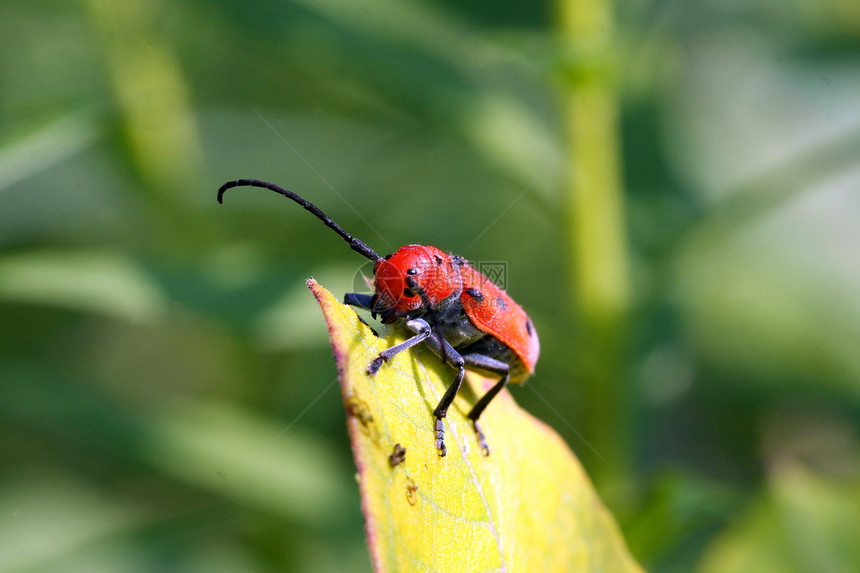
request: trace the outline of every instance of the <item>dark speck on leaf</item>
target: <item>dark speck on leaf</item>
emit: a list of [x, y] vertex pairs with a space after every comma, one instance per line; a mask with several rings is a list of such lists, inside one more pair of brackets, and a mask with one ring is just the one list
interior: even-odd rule
[[406, 455], [406, 450], [399, 442], [394, 446], [392, 454], [391, 453], [388, 458], [390, 466], [394, 467], [404, 462]]

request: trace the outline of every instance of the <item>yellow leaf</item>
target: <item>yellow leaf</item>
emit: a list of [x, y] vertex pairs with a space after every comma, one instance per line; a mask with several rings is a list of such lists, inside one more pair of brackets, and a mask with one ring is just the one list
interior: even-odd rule
[[616, 523], [597, 496], [578, 460], [554, 431], [519, 408], [505, 390], [490, 405], [480, 419], [492, 453], [486, 458], [480, 451], [473, 428], [465, 416], [478, 393], [482, 394], [494, 381], [471, 376], [444, 420], [449, 455], [440, 458], [435, 448], [432, 411], [456, 373], [426, 349], [418, 348], [399, 354], [371, 377], [365, 368], [380, 351], [404, 339], [401, 333], [378, 339], [350, 308], [340, 304], [334, 296], [311, 279], [308, 283], [325, 315], [339, 372], [358, 477], [372, 562], [376, 571], [628, 572], [642, 570], [629, 554]]

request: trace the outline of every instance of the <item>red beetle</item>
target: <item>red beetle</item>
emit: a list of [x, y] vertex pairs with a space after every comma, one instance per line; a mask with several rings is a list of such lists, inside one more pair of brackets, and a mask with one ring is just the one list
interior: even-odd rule
[[448, 254], [432, 246], [408, 245], [383, 258], [358, 239], [347, 233], [318, 208], [295, 193], [272, 183], [254, 179], [239, 179], [220, 186], [217, 197], [220, 204], [226, 190], [241, 186], [266, 188], [291, 199], [312, 213], [344, 239], [352, 249], [374, 262], [375, 294], [346, 293], [344, 303], [368, 310], [384, 323], [400, 323], [414, 335], [401, 343], [382, 351], [367, 367], [368, 375], [374, 375], [382, 365], [399, 353], [423, 342], [446, 363], [459, 371], [435, 409], [435, 445], [441, 457], [446, 455], [443, 420], [461, 386], [466, 368], [480, 373], [501, 376], [499, 380], [474, 406], [467, 416], [472, 420], [483, 454], [489, 456], [489, 449], [478, 419], [492, 399], [510, 382], [522, 382], [533, 372], [540, 350], [538, 337], [530, 318], [505, 292], [468, 264], [462, 257]]

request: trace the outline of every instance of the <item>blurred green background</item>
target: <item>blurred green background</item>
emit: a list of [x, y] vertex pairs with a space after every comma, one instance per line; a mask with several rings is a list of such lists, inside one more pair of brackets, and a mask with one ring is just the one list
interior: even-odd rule
[[540, 2], [332, 0], [62, 2], [6, 0], [0, 6], [0, 566], [3, 572], [134, 571], [370, 571], [352, 462], [326, 329], [304, 281], [310, 275], [339, 295], [360, 285], [362, 260], [309, 214], [263, 190], [233, 190], [219, 207], [214, 192], [225, 180], [257, 176], [298, 191], [382, 254], [410, 242], [429, 243], [476, 261], [506, 261], [509, 293], [530, 312], [544, 347], [535, 377], [512, 391], [518, 402], [562, 433], [619, 519], [634, 555], [653, 572], [858, 571], [860, 561], [860, 4], [851, 0]]

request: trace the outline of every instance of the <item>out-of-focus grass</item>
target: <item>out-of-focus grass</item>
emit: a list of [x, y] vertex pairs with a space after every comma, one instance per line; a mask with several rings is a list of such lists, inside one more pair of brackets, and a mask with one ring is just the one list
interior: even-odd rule
[[[65, 4], [11, 0], [0, 5], [0, 436], [4, 451], [0, 482], [0, 569], [7, 571], [99, 570], [366, 571], [369, 567], [331, 352], [304, 279], [312, 275], [338, 294], [361, 286], [361, 262], [317, 221], [263, 190], [238, 190], [219, 208], [213, 195], [223, 181], [249, 175], [274, 180], [301, 193], [380, 252], [411, 242], [429, 243], [479, 261], [506, 261], [508, 292], [527, 309], [541, 334], [542, 354], [530, 391], [514, 391], [518, 402], [563, 433], [600, 485], [633, 484], [627, 496], [613, 497], [632, 549], [649, 571], [733, 571], [740, 562], [796, 571], [857, 570], [858, 560], [843, 535], [859, 528], [850, 504], [859, 482], [860, 299], [858, 166], [860, 14], [850, 2], [609, 5], [616, 23], [601, 50], [568, 50], [555, 32], [557, 6], [506, 3], [298, 2], [157, 2]], [[612, 343], [599, 358], [618, 383], [605, 402], [595, 398], [588, 326], [602, 296], [623, 303]], [[585, 183], [571, 201], [563, 181], [601, 169], [617, 191], [608, 222], [585, 209], [573, 227], [566, 205], [583, 205], [601, 186]], [[579, 79], [600, 77], [618, 117], [600, 116], [561, 81], [574, 62]], [[569, 124], [581, 131], [579, 164], [568, 163]], [[570, 277], [616, 277], [586, 293]], [[570, 238], [576, 238], [577, 268], [568, 263]]]

